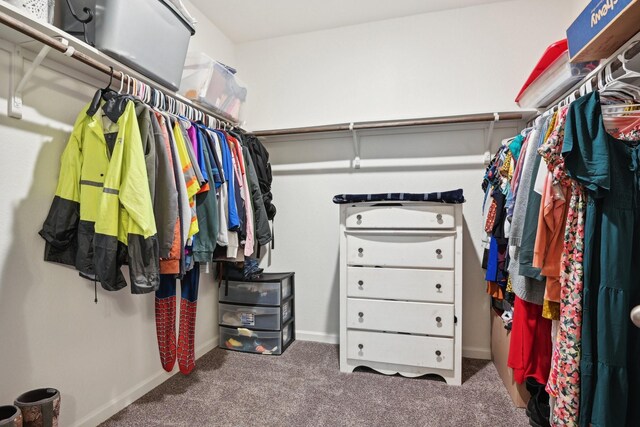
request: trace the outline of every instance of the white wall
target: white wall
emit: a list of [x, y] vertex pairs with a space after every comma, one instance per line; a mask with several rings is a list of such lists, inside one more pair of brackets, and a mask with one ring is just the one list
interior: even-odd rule
[[[483, 194], [480, 187], [484, 170], [481, 160], [488, 130], [486, 124], [470, 124], [466, 125], [429, 127], [388, 131], [363, 131], [360, 136], [362, 159], [414, 159], [441, 158], [441, 163], [434, 167], [409, 167], [384, 169], [336, 170], [282, 173], [275, 172], [273, 186], [274, 202], [278, 209], [275, 221], [276, 247], [272, 254], [271, 271], [296, 271], [296, 327], [298, 339], [337, 342], [339, 327], [339, 207], [331, 202], [333, 195], [345, 193], [412, 192], [442, 191], [463, 188], [467, 202], [463, 205], [463, 265], [463, 354], [468, 357], [489, 358], [489, 301], [481, 267], [482, 252], [479, 244], [482, 231], [481, 209]], [[332, 161], [354, 158], [350, 133], [320, 136], [270, 138], [267, 147], [271, 154], [274, 167], [281, 165]], [[493, 132], [494, 147], [499, 140], [516, 134], [521, 122], [500, 123]], [[458, 156], [469, 156], [479, 160], [474, 166], [459, 166], [449, 160]]]
[[540, 0], [519, 0], [440, 12], [246, 43], [237, 45], [238, 67], [249, 88], [247, 111], [247, 127], [254, 130], [356, 121], [398, 118], [424, 117], [515, 109], [514, 97], [548, 44], [565, 37], [565, 30], [575, 17], [575, 5], [568, 1]]
[[182, 0], [184, 5], [198, 22], [196, 25], [196, 35], [190, 40], [189, 51], [198, 52], [204, 52], [214, 59], [221, 61], [233, 67], [236, 63], [235, 46], [203, 13], [193, 3], [188, 0]]
[[[0, 41], [0, 139], [2, 146], [0, 173], [3, 188], [0, 192], [0, 333], [3, 345], [0, 367], [0, 404], [10, 404], [22, 392], [39, 387], [55, 387], [62, 392], [61, 426], [81, 425], [94, 426], [169, 377], [162, 369], [157, 350], [154, 315], [154, 295], [131, 295], [129, 288], [112, 294], [99, 289], [99, 303], [93, 303], [93, 284], [79, 277], [75, 271], [43, 261], [44, 242], [37, 234], [46, 216], [54, 194], [59, 168], [59, 159], [78, 112], [91, 98], [96, 86], [86, 84], [41, 67], [26, 88], [24, 97], [25, 113], [22, 121], [7, 117], [10, 56]], [[199, 355], [217, 345], [217, 288], [211, 275], [202, 275], [197, 317], [196, 344]], [[201, 25], [192, 46], [230, 62], [234, 62], [233, 45], [197, 12]], [[94, 84], [104, 86], [106, 80]]]
[[[247, 127], [253, 130], [359, 121], [449, 115], [517, 109], [513, 99], [547, 45], [564, 37], [565, 30], [581, 7], [572, 2], [519, 0], [253, 42], [238, 45], [236, 52], [240, 69], [249, 87]], [[371, 193], [397, 191], [421, 192], [463, 188], [467, 199], [464, 209], [464, 301], [463, 346], [467, 356], [488, 357], [490, 329], [487, 298], [480, 265], [481, 211], [483, 165], [462, 168], [443, 164], [434, 168], [423, 168], [275, 174], [273, 185], [274, 201], [279, 210], [276, 219], [276, 242], [272, 270], [294, 270], [297, 276], [296, 323], [300, 338], [335, 341], [338, 333], [338, 208], [330, 202], [334, 194], [353, 192]], [[362, 158], [401, 158], [478, 155], [484, 151], [484, 124], [474, 132], [457, 128], [387, 132], [373, 143], [364, 136]], [[325, 135], [314, 137], [292, 137], [285, 143], [271, 138], [267, 144], [274, 165], [348, 159], [353, 156], [350, 136]], [[515, 134], [516, 128], [496, 132], [494, 140]]]

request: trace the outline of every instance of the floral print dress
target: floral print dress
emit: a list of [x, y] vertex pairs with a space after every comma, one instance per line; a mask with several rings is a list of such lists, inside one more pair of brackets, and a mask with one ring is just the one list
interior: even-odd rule
[[546, 389], [548, 393], [556, 398], [556, 402], [552, 415], [552, 422], [554, 426], [577, 426], [579, 419], [580, 385], [580, 365], [582, 318], [583, 284], [583, 263], [585, 228], [586, 198], [583, 186], [572, 180], [571, 195], [565, 233], [565, 243], [562, 260], [560, 283], [561, 283], [561, 298], [559, 330], [552, 358], [552, 368]]
[[560, 286], [560, 319], [552, 357], [552, 367], [546, 389], [549, 394], [556, 399], [552, 414], [552, 422], [554, 426], [577, 426], [579, 418], [580, 386], [580, 359], [582, 316], [583, 280], [584, 228], [586, 201], [582, 186], [567, 176], [561, 151], [564, 138], [564, 128], [568, 107], [564, 107], [559, 112], [555, 130], [539, 149], [539, 153], [544, 158], [553, 177], [553, 184], [570, 188], [569, 204], [564, 234], [564, 243], [561, 261]]

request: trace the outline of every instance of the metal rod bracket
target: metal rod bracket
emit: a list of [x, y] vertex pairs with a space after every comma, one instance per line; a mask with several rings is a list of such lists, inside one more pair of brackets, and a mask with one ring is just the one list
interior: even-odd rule
[[500, 117], [499, 113], [493, 112], [494, 120], [490, 122], [486, 138], [485, 144], [484, 161], [485, 165], [489, 165], [491, 161], [491, 145], [494, 129], [495, 123], [499, 121]]
[[28, 69], [23, 73], [24, 58], [22, 53], [22, 49], [19, 45], [15, 45], [12, 53], [11, 64], [11, 69], [8, 105], [8, 113], [10, 117], [21, 119], [23, 114], [23, 90], [35, 71], [46, 57], [51, 49], [49, 45], [44, 45]]
[[359, 138], [357, 132], [354, 127], [354, 123], [352, 121], [349, 125], [349, 129], [352, 133], [353, 142], [354, 148], [354, 154], [355, 156], [352, 165], [353, 169], [360, 169], [361, 165], [360, 153], [360, 149]]

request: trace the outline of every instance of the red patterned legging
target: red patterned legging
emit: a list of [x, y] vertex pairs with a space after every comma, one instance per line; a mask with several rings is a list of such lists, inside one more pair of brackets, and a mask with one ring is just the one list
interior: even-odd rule
[[181, 281], [180, 319], [178, 337], [176, 343], [176, 278], [172, 275], [161, 275], [160, 288], [156, 293], [155, 308], [157, 337], [161, 362], [165, 371], [172, 372], [177, 358], [180, 371], [184, 374], [188, 374], [195, 368], [195, 347], [194, 343], [195, 337], [196, 314], [200, 272], [199, 265], [196, 263], [193, 269], [187, 272]]

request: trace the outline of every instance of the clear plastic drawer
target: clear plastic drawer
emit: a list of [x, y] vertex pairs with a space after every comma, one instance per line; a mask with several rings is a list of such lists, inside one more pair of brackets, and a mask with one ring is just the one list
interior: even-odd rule
[[281, 305], [282, 301], [292, 295], [293, 285], [293, 274], [270, 274], [266, 273], [256, 281], [223, 280], [219, 288], [219, 302], [225, 302], [247, 304], [270, 305], [276, 306]]
[[268, 307], [246, 306], [223, 303], [219, 304], [219, 325], [235, 327], [244, 327], [253, 329], [268, 330], [281, 330], [283, 324], [292, 317], [292, 311], [291, 300], [281, 307]]
[[293, 322], [289, 322], [281, 331], [257, 331], [246, 328], [232, 328], [220, 326], [220, 347], [232, 350], [252, 353], [280, 355], [289, 346], [294, 339], [293, 328]]

